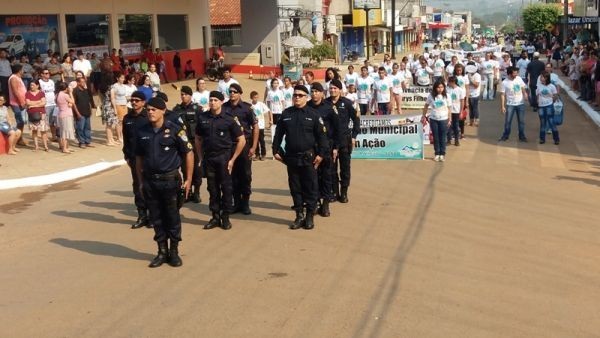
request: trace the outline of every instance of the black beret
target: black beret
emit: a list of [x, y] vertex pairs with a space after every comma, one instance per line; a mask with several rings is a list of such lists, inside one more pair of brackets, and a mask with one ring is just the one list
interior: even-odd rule
[[330, 86], [334, 86], [338, 88], [339, 89], [343, 89], [343, 86], [341, 81], [337, 79], [334, 79], [330, 81]]
[[184, 94], [190, 95], [190, 97], [193, 93], [192, 89], [190, 89], [192, 88], [186, 85], [184, 85], [183, 87], [182, 85], [180, 92]]
[[239, 92], [241, 94], [243, 93], [242, 88], [239, 84], [235, 83], [234, 83], [229, 86], [229, 89], [233, 89], [232, 88]]
[[224, 96], [221, 92], [217, 91], [212, 91], [209, 93], [209, 97], [212, 98], [216, 98], [220, 100], [220, 101], [224, 101]]
[[143, 101], [147, 100], [143, 92], [139, 91], [136, 91], [131, 94], [131, 98], [137, 98]]
[[311, 86], [311, 90], [316, 90], [322, 92], [324, 91], [324, 89], [322, 85], [318, 82], [314, 82]]
[[147, 105], [161, 110], [166, 110], [166, 105], [165, 101], [158, 97], [153, 97], [155, 98], [151, 98], [147, 103]]
[[305, 87], [307, 86], [301, 85], [297, 85], [294, 87], [294, 91], [299, 90], [297, 91], [302, 91], [307, 94], [309, 94], [309, 92], [307, 88]]
[[168, 102], [168, 96], [163, 92], [158, 91], [155, 93], [155, 97], [158, 98], [162, 99], [164, 102]]

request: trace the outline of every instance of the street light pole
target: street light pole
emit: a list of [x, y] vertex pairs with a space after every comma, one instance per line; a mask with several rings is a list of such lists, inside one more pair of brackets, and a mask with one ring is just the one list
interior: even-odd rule
[[365, 4], [364, 8], [366, 21], [366, 58], [369, 59], [369, 51], [370, 43], [369, 24], [369, 17], [368, 12], [369, 14], [369, 9], [367, 5]]
[[568, 11], [569, 9], [568, 4], [568, 0], [565, 0], [564, 2], [563, 13], [564, 22], [563, 23], [563, 49], [566, 45], [566, 44], [568, 37], [568, 25], [569, 27], [568, 18]]
[[395, 59], [396, 46], [395, 41], [395, 24], [396, 26], [395, 18], [396, 0], [391, 0], [391, 50], [391, 59]]

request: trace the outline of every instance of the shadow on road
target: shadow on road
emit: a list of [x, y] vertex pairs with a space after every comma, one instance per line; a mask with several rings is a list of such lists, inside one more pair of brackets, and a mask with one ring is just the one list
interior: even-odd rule
[[115, 257], [118, 258], [124, 258], [149, 261], [154, 257], [152, 254], [143, 253], [118, 244], [84, 240], [72, 240], [64, 238], [55, 238], [48, 241], [68, 248], [73, 249], [95, 255]]
[[74, 218], [82, 221], [87, 220], [99, 222], [110, 223], [125, 224], [130, 225], [132, 222], [132, 220], [128, 220], [120, 219], [110, 215], [98, 213], [84, 212], [73, 212], [65, 210], [60, 210], [51, 212], [55, 215]]
[[252, 192], [256, 193], [260, 193], [269, 195], [284, 196], [288, 197], [291, 195], [290, 194], [289, 190], [285, 189], [262, 188], [252, 188]]
[[121, 191], [109, 190], [111, 191], [106, 191], [105, 193], [116, 196], [124, 197], [128, 197], [133, 198], [133, 193], [131, 190], [125, 191]]

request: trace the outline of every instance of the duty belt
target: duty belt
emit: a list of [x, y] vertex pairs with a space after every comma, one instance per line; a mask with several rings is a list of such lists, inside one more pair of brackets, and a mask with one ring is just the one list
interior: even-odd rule
[[156, 174], [147, 174], [146, 177], [151, 180], [160, 180], [164, 181], [177, 180], [181, 179], [181, 177], [178, 170], [174, 170], [166, 173]]

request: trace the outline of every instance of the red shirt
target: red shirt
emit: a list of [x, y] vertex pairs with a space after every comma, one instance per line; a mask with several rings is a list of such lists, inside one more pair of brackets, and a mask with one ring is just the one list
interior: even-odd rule
[[159, 63], [164, 61], [164, 60], [161, 54], [154, 54], [156, 64], [157, 63]]
[[155, 57], [153, 53], [149, 51], [145, 51], [143, 55], [146, 59], [148, 64], [156, 63], [155, 62]]
[[[27, 91], [25, 95], [25, 99], [32, 101], [39, 101], [45, 97], [45, 93], [40, 90], [34, 95], [31, 91]], [[27, 113], [31, 116], [34, 112], [38, 112], [42, 114], [46, 112], [44, 106], [40, 106], [42, 107], [31, 107], [27, 108]]]
[[110, 57], [112, 62], [113, 62], [112, 70], [115, 71], [120, 71], [121, 69], [120, 60], [119, 56], [115, 54]]

